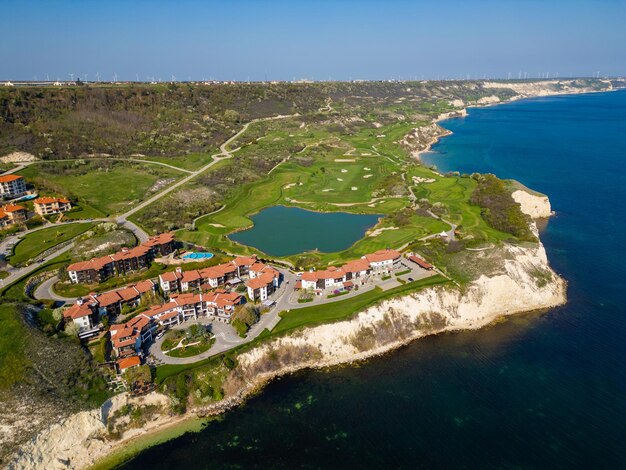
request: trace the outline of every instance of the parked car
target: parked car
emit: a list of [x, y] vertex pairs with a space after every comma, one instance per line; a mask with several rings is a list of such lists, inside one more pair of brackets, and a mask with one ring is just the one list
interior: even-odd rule
[[408, 280], [409, 282], [413, 282], [415, 280], [411, 277], [409, 277]]
[[157, 340], [161, 339], [164, 335], [164, 332], [162, 331], [158, 333], [156, 337], [156, 341]]

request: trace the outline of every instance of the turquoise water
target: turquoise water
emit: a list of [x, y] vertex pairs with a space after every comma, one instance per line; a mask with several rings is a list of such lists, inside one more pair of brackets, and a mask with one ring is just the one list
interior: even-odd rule
[[334, 252], [346, 249], [363, 237], [366, 231], [377, 223], [379, 215], [365, 215], [340, 212], [328, 213], [320, 213], [291, 207], [275, 206], [263, 210], [250, 218], [255, 222], [251, 229], [228, 235], [231, 240], [254, 247], [272, 256], [286, 256], [313, 250], [318, 250], [322, 252]]
[[359, 366], [319, 372], [305, 371], [273, 382], [262, 393], [197, 434], [190, 434], [147, 451], [128, 463], [125, 468], [296, 468], [455, 468], [608, 469], [625, 468], [626, 404], [626, 311], [624, 304], [626, 253], [622, 242], [626, 231], [623, 206], [626, 199], [626, 92], [526, 100], [490, 108], [471, 110], [468, 118], [444, 123], [456, 133], [444, 139], [430, 158], [442, 168], [465, 171], [490, 171], [504, 177], [511, 177], [550, 195], [556, 214], [541, 234], [553, 267], [569, 280], [569, 304], [546, 313], [521, 315], [479, 331], [460, 332], [428, 338]]
[[190, 253], [186, 253], [184, 256], [183, 254], [183, 259], [210, 259], [214, 256], [212, 253], [198, 252], [194, 252]]

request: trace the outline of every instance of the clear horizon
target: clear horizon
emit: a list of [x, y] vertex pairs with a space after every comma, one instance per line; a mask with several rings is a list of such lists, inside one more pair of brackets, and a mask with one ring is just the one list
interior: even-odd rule
[[395, 0], [384, 2], [343, 0], [332, 2], [237, 1], [228, 3], [188, 1], [182, 6], [167, 2], [74, 2], [63, 0], [48, 2], [0, 0], [4, 13], [0, 20], [0, 80], [69, 80], [73, 77], [89, 81], [172, 81], [231, 80], [235, 81], [346, 80], [415, 80], [505, 78], [558, 78], [626, 75], [626, 29], [622, 26], [626, 15], [626, 2], [556, 1], [547, 4], [537, 1], [515, 2], [475, 1], [414, 2]]

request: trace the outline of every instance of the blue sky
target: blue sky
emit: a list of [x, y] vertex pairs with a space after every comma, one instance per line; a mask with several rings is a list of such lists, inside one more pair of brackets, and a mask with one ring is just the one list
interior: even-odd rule
[[540, 74], [588, 76], [597, 71], [604, 75], [626, 75], [626, 1], [511, 1], [394, 1], [345, 0], [291, 1], [126, 1], [0, 0], [0, 79], [69, 78], [70, 73], [93, 80], [98, 72], [101, 79], [110, 80], [115, 72], [120, 79], [156, 77], [167, 81], [173, 74], [179, 80], [211, 78], [225, 80], [290, 80], [294, 78], [328, 79], [446, 78], [520, 75], [536, 76]]

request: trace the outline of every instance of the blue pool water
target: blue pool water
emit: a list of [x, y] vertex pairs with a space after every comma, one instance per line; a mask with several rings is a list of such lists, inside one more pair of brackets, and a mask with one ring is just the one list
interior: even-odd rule
[[144, 452], [123, 468], [305, 468], [536, 469], [626, 469], [626, 310], [625, 306], [626, 226], [626, 92], [532, 99], [489, 108], [471, 109], [469, 117], [443, 123], [455, 133], [441, 142], [427, 159], [444, 170], [492, 172], [500, 176], [516, 178], [528, 186], [549, 195], [556, 214], [541, 234], [553, 267], [569, 281], [568, 305], [542, 314], [519, 315], [481, 330], [446, 334], [419, 340], [407, 347], [359, 365], [322, 371], [305, 371], [273, 382], [260, 394], [197, 434], [188, 434]]
[[191, 252], [183, 255], [183, 259], [209, 259], [211, 258], [215, 255], [211, 253], [197, 252]]

